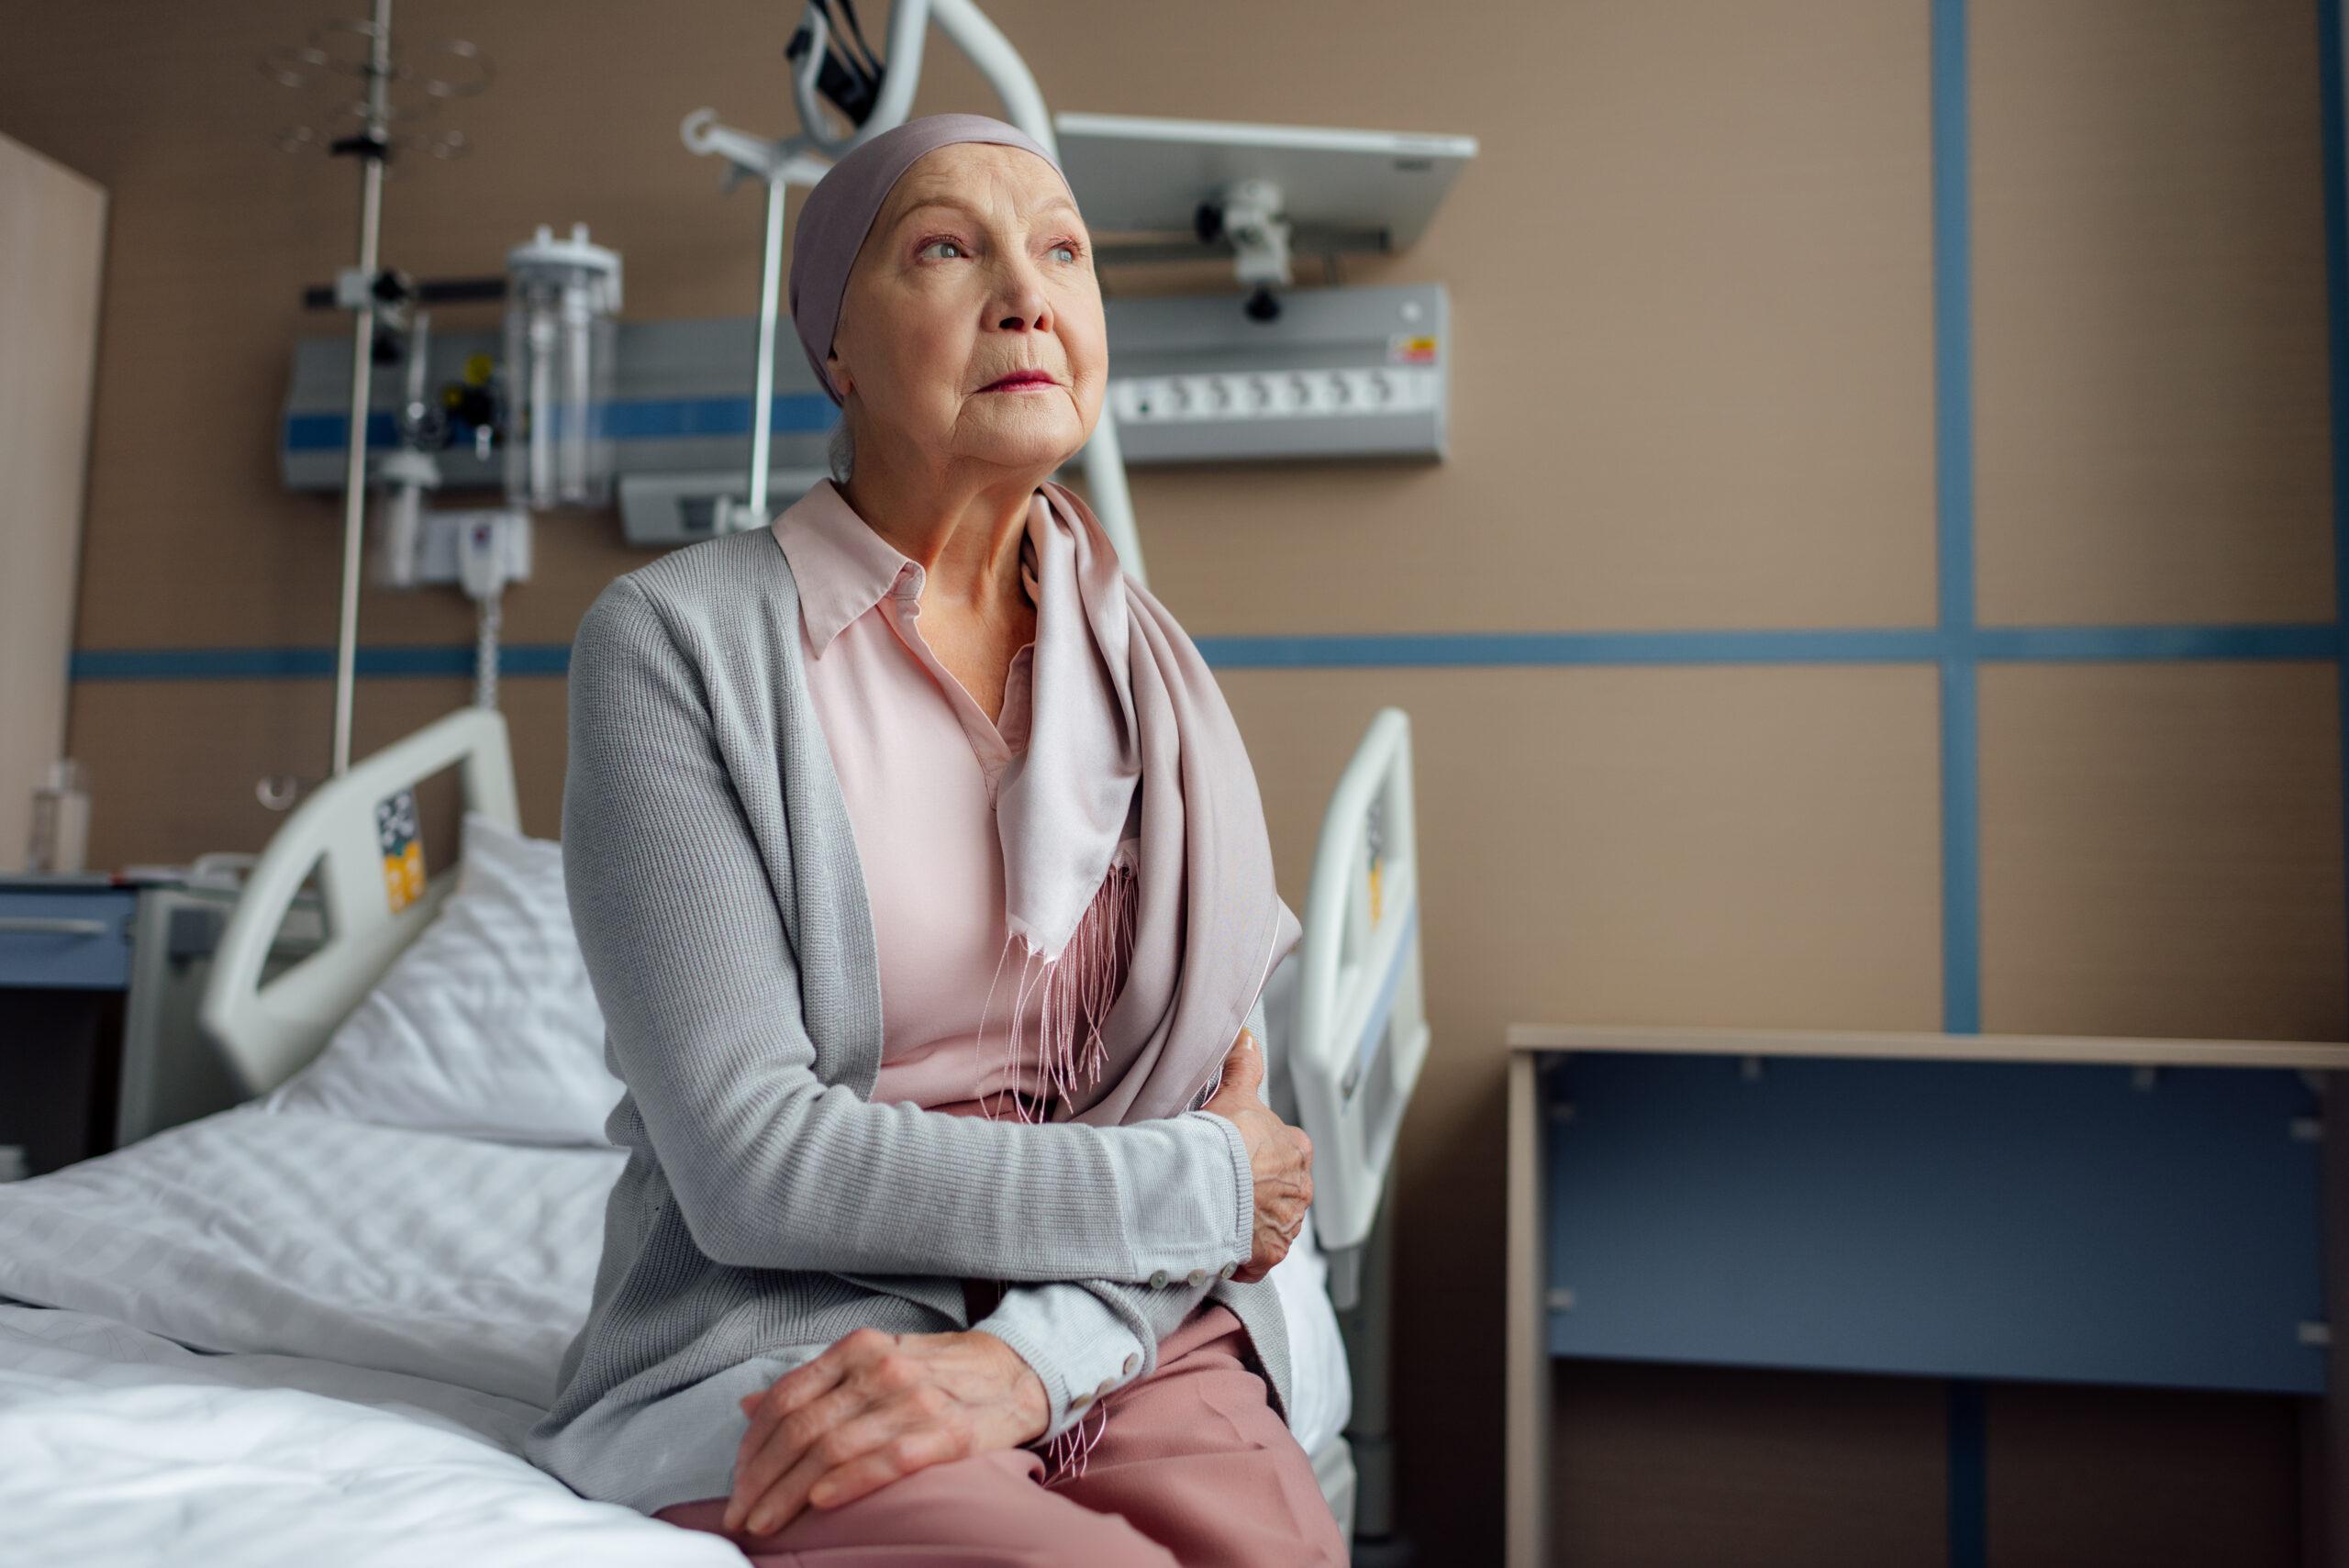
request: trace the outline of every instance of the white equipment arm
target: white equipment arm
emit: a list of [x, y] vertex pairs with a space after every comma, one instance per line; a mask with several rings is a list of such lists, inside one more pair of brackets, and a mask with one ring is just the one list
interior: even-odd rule
[[[718, 124], [715, 111], [704, 108], [687, 117], [681, 129], [686, 146], [697, 153], [720, 156], [768, 186], [767, 237], [763, 261], [761, 317], [752, 416], [753, 449], [749, 487], [752, 500], [738, 526], [748, 528], [766, 525], [766, 433], [772, 422], [772, 359], [777, 322], [776, 295], [781, 270], [784, 191], [792, 183], [813, 185], [829, 165], [809, 155], [817, 152], [832, 160], [907, 120], [918, 83], [927, 28], [933, 20], [987, 81], [1004, 105], [1006, 118], [1058, 158], [1058, 140], [1040, 88], [1017, 50], [971, 0], [896, 0], [892, 6], [880, 92], [865, 123], [845, 137], [831, 134], [817, 83], [829, 34], [829, 20], [821, 6], [809, 4], [805, 17], [811, 39], [792, 77], [793, 95], [804, 127], [798, 135], [771, 143]], [[1082, 450], [1087, 500], [1113, 543], [1124, 569], [1145, 586], [1149, 585], [1114, 411], [1105, 399], [1092, 435]]]

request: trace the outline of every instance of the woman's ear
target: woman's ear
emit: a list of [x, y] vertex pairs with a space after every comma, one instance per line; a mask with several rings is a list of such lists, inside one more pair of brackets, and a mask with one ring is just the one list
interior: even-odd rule
[[826, 368], [834, 386], [844, 399], [852, 390], [852, 378], [842, 362], [838, 352], [836, 349], [827, 355]]

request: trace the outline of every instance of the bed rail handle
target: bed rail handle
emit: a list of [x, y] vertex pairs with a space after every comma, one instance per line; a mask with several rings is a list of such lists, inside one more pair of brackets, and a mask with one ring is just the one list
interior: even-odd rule
[[[519, 828], [507, 733], [503, 716], [492, 709], [464, 708], [444, 717], [377, 751], [318, 787], [291, 814], [254, 862], [223, 930], [197, 1013], [250, 1095], [267, 1093], [308, 1062], [398, 953], [429, 920], [454, 884], [454, 864], [429, 877], [424, 895], [396, 912], [386, 900], [375, 818], [377, 803], [452, 765], [459, 767], [463, 808]], [[264, 984], [264, 967], [285, 915], [314, 868], [319, 876], [327, 919], [323, 945]]]
[[1399, 1128], [1430, 1046], [1420, 959], [1419, 894], [1409, 719], [1401, 708], [1388, 707], [1375, 715], [1340, 778], [1324, 816], [1305, 914], [1290, 1065], [1301, 1119], [1315, 1146], [1315, 1224], [1332, 1265], [1333, 1296], [1347, 1305], [1356, 1254], [1375, 1226]]

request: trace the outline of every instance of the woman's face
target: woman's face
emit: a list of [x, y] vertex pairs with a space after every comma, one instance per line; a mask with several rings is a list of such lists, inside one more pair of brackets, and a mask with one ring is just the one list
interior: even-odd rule
[[[1106, 328], [1088, 232], [1052, 166], [1021, 148], [958, 142], [926, 153], [900, 177], [853, 262], [827, 367], [847, 403], [862, 462], [867, 454], [915, 453], [1047, 473], [1082, 448], [1097, 423], [1107, 382]], [[1015, 371], [1039, 373], [1045, 379], [1018, 391], [986, 388]]]

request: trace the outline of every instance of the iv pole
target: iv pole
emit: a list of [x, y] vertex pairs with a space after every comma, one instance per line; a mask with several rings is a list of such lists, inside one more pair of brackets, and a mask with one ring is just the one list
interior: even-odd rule
[[[793, 95], [805, 128], [796, 136], [772, 142], [718, 124], [715, 110], [701, 109], [685, 118], [680, 134], [694, 153], [725, 157], [738, 173], [763, 183], [767, 199], [748, 504], [719, 506], [719, 529], [728, 532], [768, 524], [768, 474], [774, 396], [773, 353], [776, 332], [785, 191], [790, 184], [812, 186], [839, 157], [906, 120], [919, 76], [927, 28], [933, 20], [988, 82], [1006, 106], [1004, 117], [1058, 158], [1058, 145], [1040, 89], [1023, 60], [971, 0], [899, 0], [892, 6], [881, 90], [864, 124], [846, 137], [824, 133], [825, 111], [818, 83], [831, 31], [820, 0], [810, 0], [805, 17], [811, 42], [792, 72]], [[1083, 454], [1089, 502], [1111, 539], [1125, 572], [1148, 585], [1115, 416], [1106, 401]]]
[[[471, 43], [449, 39], [432, 48], [471, 68], [450, 77], [410, 71], [394, 58], [391, 0], [372, 0], [372, 20], [336, 20], [315, 29], [308, 44], [273, 50], [260, 61], [262, 72], [286, 88], [302, 89], [348, 74], [364, 79], [364, 94], [356, 101], [340, 97], [334, 112], [357, 117], [358, 128], [330, 139], [306, 124], [287, 128], [276, 139], [283, 150], [318, 150], [359, 158], [362, 167], [358, 257], [355, 265], [338, 272], [331, 290], [311, 290], [307, 303], [351, 310], [353, 314], [350, 404], [345, 447], [342, 551], [330, 777], [349, 771], [355, 688], [356, 628], [367, 494], [367, 441], [376, 336], [387, 321], [396, 329], [408, 327], [407, 306], [419, 295], [406, 278], [381, 271], [380, 244], [383, 187], [395, 142], [443, 159], [462, 155], [470, 146], [462, 132], [393, 131], [390, 127], [447, 100], [471, 95], [489, 84], [489, 61]], [[293, 805], [306, 780], [291, 776], [262, 779], [256, 793], [269, 809], [283, 810]], [[423, 95], [421, 102], [395, 105], [391, 90], [396, 79]], [[353, 35], [363, 41], [363, 50], [353, 59], [343, 40]]]
[[366, 495], [365, 468], [376, 305], [372, 284], [378, 271], [383, 164], [389, 149], [385, 137], [390, 75], [391, 0], [374, 0], [373, 20], [368, 31], [367, 113], [362, 130], [346, 144], [362, 159], [362, 171], [358, 272], [368, 284], [354, 311], [351, 412], [346, 445], [344, 528], [338, 643], [332, 764], [332, 777], [348, 772], [354, 690], [356, 628]]

